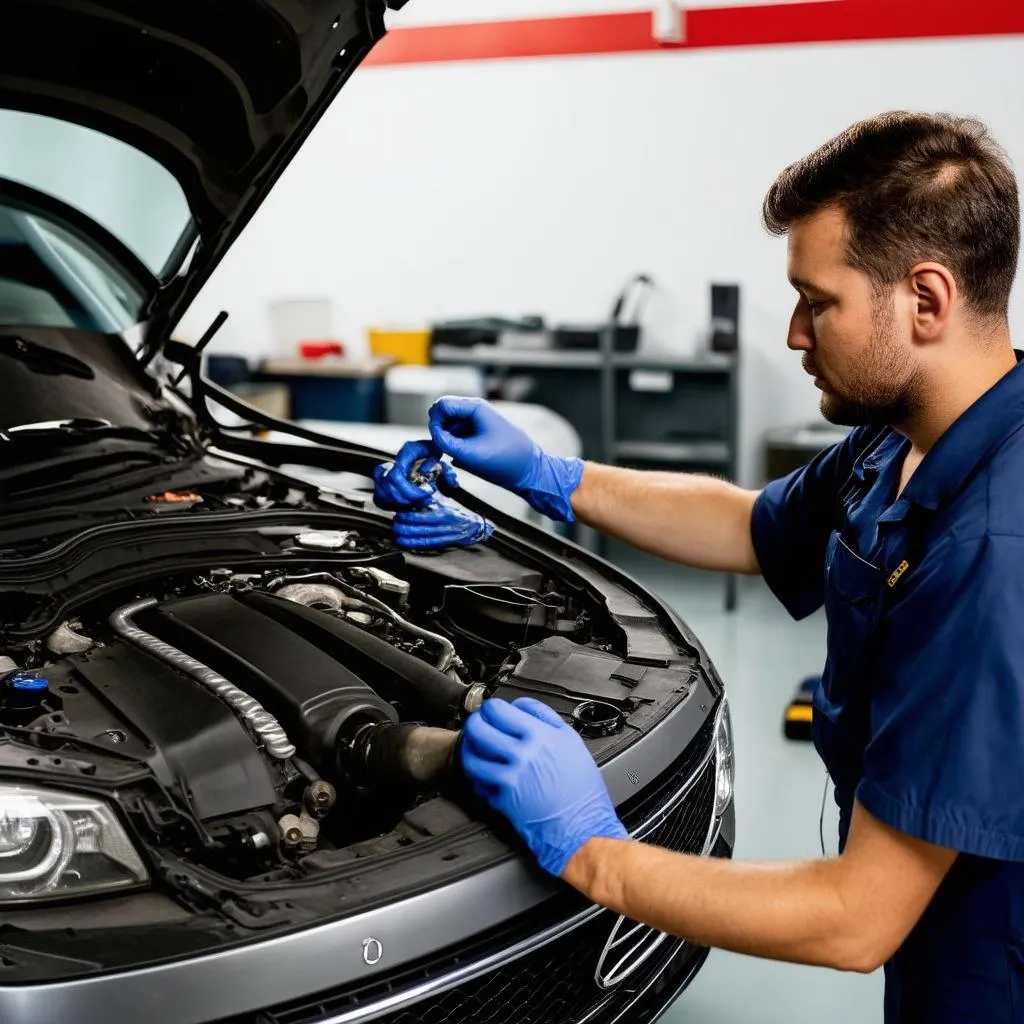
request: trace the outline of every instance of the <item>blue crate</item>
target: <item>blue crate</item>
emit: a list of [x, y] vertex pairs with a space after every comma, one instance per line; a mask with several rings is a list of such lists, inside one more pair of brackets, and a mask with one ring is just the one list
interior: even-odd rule
[[330, 377], [309, 375], [261, 374], [262, 379], [270, 379], [288, 386], [291, 396], [291, 417], [296, 420], [315, 420], [378, 423], [384, 423], [384, 383], [382, 377]]

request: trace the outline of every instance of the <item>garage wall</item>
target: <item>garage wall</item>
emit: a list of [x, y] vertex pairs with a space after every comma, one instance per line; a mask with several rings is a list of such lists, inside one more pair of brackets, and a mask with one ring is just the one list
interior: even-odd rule
[[[417, 323], [450, 315], [541, 313], [554, 320], [600, 318], [629, 274], [647, 270], [660, 285], [649, 316], [648, 348], [688, 353], [698, 344], [708, 317], [708, 284], [730, 280], [743, 285], [742, 477], [748, 484], [760, 483], [762, 434], [770, 426], [815, 418], [817, 395], [784, 343], [793, 297], [785, 278], [785, 242], [764, 236], [759, 220], [761, 197], [780, 169], [859, 117], [897, 107], [964, 112], [981, 116], [1024, 168], [1024, 38], [840, 44], [366, 68], [350, 83], [181, 326], [183, 335], [197, 336], [222, 307], [232, 315], [214, 350], [264, 354], [272, 345], [265, 300], [272, 297], [329, 294], [335, 302], [337, 333], [358, 343], [369, 323]], [[613, 9], [645, 6], [624, 0], [559, 0], [556, 10], [538, 0], [493, 0], [488, 18]], [[394, 24], [479, 17], [467, 0], [414, 0]], [[1018, 287], [1013, 314], [1017, 337], [1024, 340], [1024, 307]]]

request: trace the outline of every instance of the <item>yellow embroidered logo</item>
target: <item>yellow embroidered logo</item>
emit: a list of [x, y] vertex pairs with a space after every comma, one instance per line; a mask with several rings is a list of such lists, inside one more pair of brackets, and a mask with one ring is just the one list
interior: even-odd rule
[[893, 588], [909, 567], [909, 563], [907, 560], [903, 560], [893, 573], [892, 573], [888, 579], [888, 587]]

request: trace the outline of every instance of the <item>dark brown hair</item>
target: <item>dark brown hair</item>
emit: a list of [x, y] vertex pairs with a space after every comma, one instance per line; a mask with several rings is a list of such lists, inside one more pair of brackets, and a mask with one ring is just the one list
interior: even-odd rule
[[868, 276], [880, 293], [891, 288], [920, 261], [936, 261], [947, 267], [957, 281], [967, 307], [983, 317], [1005, 317], [1016, 272], [1020, 240], [1020, 210], [1017, 182], [1009, 160], [979, 120], [943, 114], [892, 112], [859, 122], [782, 172], [766, 195], [763, 210], [764, 223], [770, 233], [783, 236], [796, 221], [834, 205], [843, 210], [848, 221], [847, 262]]

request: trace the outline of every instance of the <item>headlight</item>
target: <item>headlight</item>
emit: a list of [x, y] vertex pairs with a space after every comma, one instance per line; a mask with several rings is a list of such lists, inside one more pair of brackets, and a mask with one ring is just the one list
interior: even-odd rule
[[102, 801], [69, 793], [18, 784], [0, 784], [0, 903], [82, 895], [107, 891], [134, 885], [149, 879], [145, 867], [112, 810]]
[[724, 696], [719, 712], [716, 727], [716, 779], [715, 818], [720, 817], [728, 807], [734, 797], [735, 763], [731, 719], [728, 701]]

